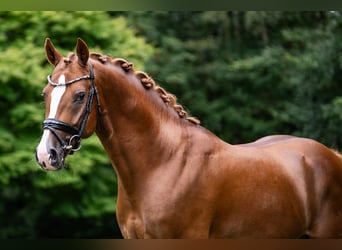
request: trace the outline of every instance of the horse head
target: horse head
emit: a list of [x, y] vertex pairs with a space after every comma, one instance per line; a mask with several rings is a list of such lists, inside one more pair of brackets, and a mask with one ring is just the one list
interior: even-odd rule
[[[81, 143], [81, 139], [88, 137], [95, 131], [97, 123], [97, 113], [100, 112], [100, 107], [98, 93], [96, 88], [93, 67], [89, 59], [89, 51], [85, 42], [80, 39], [77, 40], [76, 49], [76, 54], [70, 54], [66, 59], [61, 55], [54, 46], [48, 37], [45, 42], [45, 49], [47, 60], [55, 67], [53, 73], [47, 77], [48, 82], [43, 91], [46, 109], [41, 140], [36, 150], [36, 157], [37, 161], [42, 168], [46, 170], [54, 170], [63, 168], [66, 156], [80, 149]], [[91, 112], [96, 109], [97, 104], [97, 112]]]

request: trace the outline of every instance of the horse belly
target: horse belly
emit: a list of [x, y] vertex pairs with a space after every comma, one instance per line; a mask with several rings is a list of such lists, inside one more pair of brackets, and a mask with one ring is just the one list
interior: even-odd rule
[[[307, 201], [304, 181], [297, 182], [283, 170], [281, 166], [273, 165], [269, 170], [268, 168], [260, 169], [254, 166], [254, 171], [250, 170], [231, 177], [225, 186], [222, 193], [217, 202], [217, 210], [214, 216], [210, 231], [210, 237], [217, 238], [290, 238], [299, 237], [304, 234], [308, 224]], [[299, 170], [297, 174], [301, 174]]]
[[222, 216], [222, 218], [217, 218], [221, 221], [214, 221], [210, 231], [209, 238], [264, 238], [262, 239], [271, 238], [299, 238], [305, 233], [306, 227], [302, 220], [298, 219], [294, 219], [292, 215], [289, 217], [283, 217], [285, 213], [282, 210], [277, 213], [271, 214], [263, 212], [247, 215], [241, 214], [239, 215], [235, 213], [233, 216]]
[[241, 206], [239, 210], [228, 209], [224, 211], [214, 219], [212, 225], [210, 228], [210, 237], [213, 238], [297, 238], [304, 234], [306, 230], [306, 223], [304, 214], [299, 211], [301, 209], [295, 204], [290, 204], [286, 207], [278, 207], [278, 204], [269, 204], [267, 209], [258, 204], [249, 204], [251, 205]]

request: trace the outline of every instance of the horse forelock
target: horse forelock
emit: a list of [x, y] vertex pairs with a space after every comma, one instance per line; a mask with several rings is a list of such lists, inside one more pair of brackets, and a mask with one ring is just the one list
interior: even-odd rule
[[75, 60], [76, 56], [74, 53], [70, 52], [69, 52], [68, 56], [65, 58], [63, 58], [64, 63], [67, 65], [71, 63], [71, 62]]
[[155, 91], [166, 105], [174, 109], [177, 113], [179, 117], [184, 119], [196, 125], [200, 125], [200, 120], [196, 118], [189, 115], [185, 110], [183, 106], [177, 103], [177, 98], [172, 94], [168, 92], [163, 88], [157, 84], [155, 82], [146, 72], [140, 71], [135, 70], [133, 64], [122, 58], [113, 58], [109, 56], [96, 53], [91, 53], [90, 56], [91, 59], [98, 61], [103, 64], [110, 64], [118, 67], [122, 69], [126, 73], [133, 73], [143, 86], [147, 90], [151, 90]]

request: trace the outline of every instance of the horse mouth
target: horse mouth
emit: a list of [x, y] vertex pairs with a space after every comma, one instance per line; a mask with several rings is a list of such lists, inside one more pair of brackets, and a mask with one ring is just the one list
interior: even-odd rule
[[54, 165], [44, 162], [38, 162], [38, 163], [42, 170], [47, 171], [56, 171], [64, 169], [65, 167], [64, 163], [58, 165]]
[[58, 171], [64, 169], [65, 167], [64, 163], [63, 163], [59, 165], [46, 165], [44, 162], [41, 166], [42, 169], [45, 170], [52, 171], [50, 170], [54, 171]]
[[40, 155], [38, 151], [36, 149], [36, 160], [38, 164], [41, 168], [43, 170], [48, 170], [46, 171], [53, 170], [51, 171], [60, 170], [64, 168], [65, 168], [65, 158], [64, 156], [60, 156], [58, 157], [56, 153], [52, 152], [49, 153], [51, 154], [44, 155]]

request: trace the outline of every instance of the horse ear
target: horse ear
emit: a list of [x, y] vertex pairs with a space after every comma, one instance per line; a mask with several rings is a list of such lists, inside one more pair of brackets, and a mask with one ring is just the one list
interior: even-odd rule
[[87, 44], [80, 38], [77, 39], [76, 51], [78, 58], [78, 63], [82, 66], [86, 66], [89, 58], [89, 50]]
[[49, 38], [46, 38], [45, 43], [45, 47], [46, 57], [50, 64], [53, 64], [51, 65], [56, 66], [58, 64], [62, 57], [62, 55], [58, 52]]

